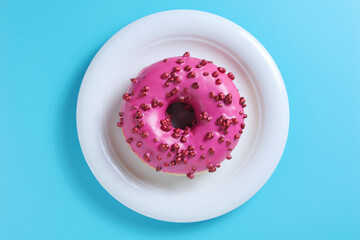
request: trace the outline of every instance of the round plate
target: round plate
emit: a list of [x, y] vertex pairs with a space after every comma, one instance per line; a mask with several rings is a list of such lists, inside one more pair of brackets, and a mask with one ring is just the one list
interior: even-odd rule
[[[203, 12], [188, 10], [176, 10], [158, 13], [145, 17], [130, 24], [114, 35], [99, 51], [89, 66], [82, 82], [77, 105], [77, 128], [82, 151], [91, 170], [103, 187], [116, 199], [131, 209], [149, 217], [161, 220], [175, 222], [191, 222], [204, 220], [216, 217], [231, 211], [248, 200], [264, 185], [275, 169], [280, 159], [286, 143], [289, 124], [289, 114], [287, 94], [282, 78], [276, 65], [269, 54], [255, 38], [236, 24], [219, 16]], [[245, 130], [236, 149], [232, 153], [233, 159], [224, 161], [220, 169], [214, 173], [199, 174], [192, 181], [184, 176], [171, 175], [157, 172], [142, 162], [131, 150], [125, 140], [121, 129], [116, 126], [118, 115], [122, 101], [122, 95], [130, 85], [129, 79], [135, 76], [144, 67], [164, 58], [181, 55], [188, 50], [191, 56], [213, 60], [216, 65], [223, 66], [236, 75], [235, 82], [241, 95], [245, 97], [248, 105], [245, 111], [248, 115]]]

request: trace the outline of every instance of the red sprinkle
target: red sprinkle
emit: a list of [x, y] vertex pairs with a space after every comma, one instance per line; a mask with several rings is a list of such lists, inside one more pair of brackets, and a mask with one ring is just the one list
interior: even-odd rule
[[150, 162], [150, 153], [148, 152], [143, 155], [144, 160], [147, 160], [145, 161]]
[[167, 72], [166, 72], [162, 74], [161, 77], [162, 79], [166, 79], [171, 75]]
[[144, 103], [143, 102], [140, 106], [141, 109], [145, 111], [151, 110], [149, 109], [152, 107], [149, 107], [151, 106]]
[[216, 79], [215, 83], [217, 84], [215, 85], [219, 85], [223, 82], [222, 81], [219, 77], [218, 79]]
[[214, 138], [214, 133], [212, 132], [207, 132], [206, 136], [204, 137], [208, 140], [209, 140], [213, 138]]
[[138, 79], [136, 78], [132, 78], [129, 80], [133, 83], [137, 83]]
[[147, 138], [149, 135], [149, 133], [147, 132], [143, 132], [140, 134], [142, 138]]
[[190, 54], [187, 50], [183, 55], [183, 57], [190, 57]]
[[231, 72], [230, 72], [227, 74], [230, 79], [233, 80], [235, 79], [235, 77], [233, 73]]
[[207, 63], [208, 62], [204, 59], [202, 59], [200, 63], [200, 65], [205, 66]]
[[169, 144], [165, 143], [166, 144], [162, 143], [161, 142], [160, 147], [163, 152], [166, 152], [169, 148]]
[[128, 94], [130, 93], [125, 93], [122, 98], [123, 98], [123, 100], [127, 101], [131, 100], [132, 97]]
[[133, 127], [131, 131], [133, 134], [139, 133], [138, 132], [139, 129], [137, 127]]
[[158, 155], [157, 158], [158, 162], [159, 161], [162, 159], [161, 155]]
[[215, 153], [215, 149], [214, 148], [210, 148], [209, 151], [209, 153], [213, 155]]
[[162, 169], [161, 166], [157, 166], [159, 167], [156, 167], [156, 171], [160, 171]]
[[210, 74], [207, 72], [203, 72], [204, 77], [205, 76], [208, 76]]
[[215, 78], [219, 76], [219, 72], [217, 71], [216, 71], [212, 73], [212, 76]]
[[184, 60], [183, 59], [179, 59], [176, 61], [179, 65], [180, 64], [184, 63]]
[[189, 72], [187, 76], [189, 78], [195, 78], [196, 77], [196, 73], [194, 72]]
[[200, 150], [204, 150], [205, 148], [205, 146], [204, 145], [200, 145], [199, 149], [200, 147]]
[[188, 173], [187, 176], [189, 179], [193, 179], [194, 177], [194, 173]]
[[218, 67], [218, 71], [222, 73], [225, 73], [226, 71], [226, 69], [222, 67]]
[[131, 137], [127, 139], [127, 143], [131, 143], [133, 141], [133, 137], [132, 139]]
[[185, 66], [184, 70], [188, 72], [191, 71], [192, 67], [190, 65], [186, 65], [188, 66]]
[[195, 89], [198, 89], [199, 87], [199, 83], [197, 82], [194, 83], [190, 86]]
[[174, 79], [175, 83], [178, 84], [181, 82], [181, 78], [179, 76], [175, 76]]

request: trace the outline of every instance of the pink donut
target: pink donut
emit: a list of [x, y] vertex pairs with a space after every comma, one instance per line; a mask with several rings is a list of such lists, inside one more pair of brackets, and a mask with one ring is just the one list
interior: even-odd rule
[[182, 57], [172, 57], [155, 63], [143, 69], [136, 78], [131, 79], [131, 86], [123, 96], [124, 100], [121, 107], [120, 120], [117, 125], [122, 128], [128, 143], [133, 151], [147, 164], [158, 171], [173, 174], [185, 174], [188, 178], [193, 179], [195, 173], [206, 171], [213, 172], [220, 167], [220, 163], [225, 159], [232, 159], [230, 154], [237, 144], [245, 126], [244, 119], [248, 116], [244, 114], [245, 100], [240, 94], [232, 81], [235, 77], [231, 72], [227, 73], [224, 67], [218, 67], [211, 62], [191, 57], [187, 51]]

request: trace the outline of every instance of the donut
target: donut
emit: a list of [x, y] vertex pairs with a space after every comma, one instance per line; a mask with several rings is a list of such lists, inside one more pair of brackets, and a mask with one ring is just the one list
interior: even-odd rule
[[116, 125], [122, 128], [126, 141], [130, 146], [134, 153], [148, 165], [159, 172], [184, 175], [191, 179], [198, 173], [205, 171], [215, 172], [223, 160], [232, 158], [231, 153], [239, 141], [245, 127], [244, 119], [248, 116], [243, 112], [246, 105], [244, 97], [240, 97], [238, 90], [233, 82], [235, 78], [234, 74], [226, 71], [225, 67], [218, 67], [211, 61], [191, 57], [187, 51], [183, 56], [168, 58], [157, 62], [141, 70], [137, 77], [130, 79], [131, 84], [127, 92], [121, 96], [123, 100], [119, 114], [119, 120]]

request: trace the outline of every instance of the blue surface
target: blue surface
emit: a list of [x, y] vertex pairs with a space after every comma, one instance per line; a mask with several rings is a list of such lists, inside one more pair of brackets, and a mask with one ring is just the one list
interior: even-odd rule
[[[97, 239], [101, 237], [121, 239], [192, 239], [219, 239], [223, 237], [243, 239], [360, 239], [360, 141], [359, 112], [360, 88], [359, 60], [360, 52], [360, 1], [337, 2], [323, 1], [259, 1], [185, 1], [152, 3], [144, 1], [20, 1], [0, 0], [0, 6], [0, 192], [0, 239]], [[244, 27], [264, 45], [273, 57], [282, 73], [288, 91], [291, 116], [288, 142], [280, 164], [267, 184], [246, 204], [226, 215], [213, 220], [191, 224], [177, 224], [161, 222], [144, 217], [126, 208], [111, 197], [98, 183], [85, 163], [77, 138], [75, 116], [77, 95], [83, 75], [89, 63], [102, 44], [117, 31], [131, 22], [146, 15], [168, 9], [195, 9], [211, 12], [227, 18]]]

